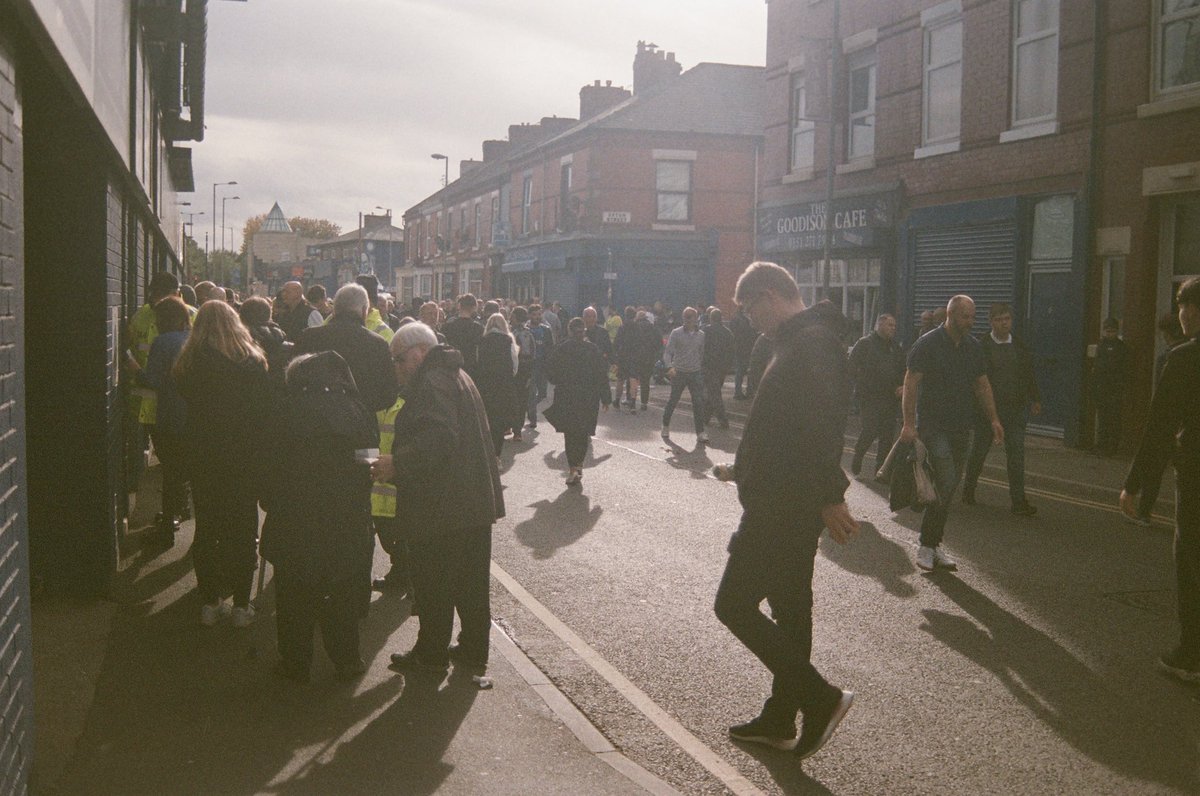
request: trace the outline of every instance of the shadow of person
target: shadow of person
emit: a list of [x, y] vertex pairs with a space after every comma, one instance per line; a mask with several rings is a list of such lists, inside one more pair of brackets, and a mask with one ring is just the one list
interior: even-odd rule
[[876, 579], [888, 593], [901, 598], [910, 598], [916, 595], [916, 588], [907, 579], [917, 571], [902, 545], [882, 535], [874, 525], [865, 521], [860, 523], [858, 534], [847, 544], [839, 545], [827, 534], [822, 534], [819, 547], [825, 558], [850, 573]]
[[1188, 727], [1182, 712], [1174, 722], [1131, 695], [1122, 700], [1112, 686], [1048, 635], [1034, 628], [958, 578], [936, 574], [928, 579], [971, 618], [932, 609], [922, 610], [926, 621], [920, 628], [993, 674], [1031, 714], [1078, 750], [1100, 764], [1137, 780], [1158, 782], [1185, 792], [1197, 792], [1194, 728]]
[[689, 451], [673, 442], [667, 442], [671, 447], [671, 455], [664, 460], [676, 469], [688, 471], [693, 478], [702, 479], [707, 478], [714, 462], [709, 458], [706, 445], [698, 444], [693, 450]]
[[733, 745], [755, 759], [764, 767], [783, 793], [792, 796], [832, 796], [833, 791], [811, 777], [802, 769], [803, 761], [799, 760], [792, 752], [772, 749], [756, 744], [732, 741]]
[[276, 784], [272, 792], [279, 794], [325, 794], [346, 792], [349, 782], [356, 793], [395, 793], [419, 796], [436, 793], [455, 768], [443, 758], [474, 703], [479, 690], [468, 677], [455, 673], [445, 682], [436, 675], [405, 675], [403, 689], [398, 698], [372, 716], [360, 733], [340, 744], [287, 782]]
[[[560, 451], [552, 449], [543, 455], [543, 459], [548, 469], [561, 471], [565, 473], [568, 469], [565, 450]], [[587, 453], [584, 460], [584, 466], [595, 466], [602, 463], [612, 457], [613, 454], [609, 453], [603, 454], [598, 456], [594, 455], [594, 446], [589, 444]]]
[[515, 526], [514, 533], [521, 543], [532, 550], [535, 558], [544, 559], [551, 558], [559, 548], [571, 545], [592, 530], [603, 512], [601, 506], [591, 506], [589, 497], [575, 489], [567, 488], [553, 501], [543, 500], [529, 505], [535, 510], [533, 515]]

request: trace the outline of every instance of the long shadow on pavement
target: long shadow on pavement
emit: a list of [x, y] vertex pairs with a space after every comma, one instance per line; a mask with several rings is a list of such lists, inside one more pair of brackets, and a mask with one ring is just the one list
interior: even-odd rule
[[823, 534], [820, 541], [820, 550], [826, 558], [848, 572], [877, 580], [888, 593], [901, 598], [913, 598], [918, 592], [908, 578], [917, 571], [904, 545], [882, 535], [874, 525], [868, 522], [860, 522], [859, 532], [848, 544], [840, 545], [833, 541], [829, 534]]
[[994, 675], [1028, 711], [1083, 754], [1112, 769], [1141, 780], [1160, 783], [1191, 793], [1196, 786], [1194, 740], [1163, 723], [1157, 714], [1136, 708], [1138, 701], [1111, 699], [1112, 685], [1044, 633], [1031, 626], [961, 580], [943, 572], [927, 578], [974, 620], [935, 609], [923, 609], [926, 621], [922, 629]]
[[530, 548], [537, 559], [547, 559], [553, 556], [557, 550], [575, 543], [593, 529], [603, 513], [602, 506], [592, 506], [590, 498], [581, 491], [568, 487], [553, 501], [542, 500], [530, 505], [535, 514], [514, 526], [514, 534], [526, 547]]
[[833, 792], [824, 785], [811, 777], [803, 769], [803, 761], [797, 759], [792, 752], [771, 749], [753, 744], [735, 742], [736, 746], [758, 761], [768, 772], [783, 793], [792, 796], [832, 796]]

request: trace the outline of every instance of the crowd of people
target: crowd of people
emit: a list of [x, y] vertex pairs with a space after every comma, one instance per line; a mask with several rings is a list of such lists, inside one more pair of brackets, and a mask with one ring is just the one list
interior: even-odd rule
[[[572, 318], [557, 303], [482, 301], [467, 293], [453, 302], [416, 301], [401, 309], [368, 275], [340, 288], [330, 302], [323, 289], [287, 282], [273, 300], [237, 297], [210, 282], [195, 285], [194, 298], [167, 272], [154, 275], [146, 304], [131, 321], [128, 364], [142, 388], [136, 410], [163, 465], [163, 509], [156, 526], [158, 541], [169, 544], [188, 508], [188, 482], [197, 523], [192, 551], [204, 625], [253, 623], [252, 587], [259, 554], [274, 565], [280, 677], [309, 679], [315, 627], [340, 678], [363, 673], [357, 630], [374, 588], [408, 595], [420, 623], [416, 645], [391, 657], [398, 670], [443, 672], [450, 666], [487, 667], [491, 528], [505, 513], [498, 463], [503, 444], [537, 427], [542, 401], [554, 395], [540, 416], [564, 436], [567, 486], [578, 486], [600, 412], [614, 407], [647, 412], [650, 383], [661, 376], [670, 384], [660, 435], [669, 442], [671, 417], [686, 387], [690, 395], [697, 445], [705, 445], [710, 422], [729, 427], [723, 385], [732, 374], [735, 400], [752, 400], [734, 464], [718, 468], [717, 477], [735, 482], [743, 512], [716, 597], [715, 614], [772, 672], [775, 684], [759, 716], [729, 729], [733, 737], [811, 755], [827, 741], [853, 701], [853, 694], [829, 684], [811, 664], [813, 561], [822, 532], [845, 544], [859, 527], [846, 505], [842, 450], [852, 388], [863, 423], [850, 468], [857, 476], [873, 443], [877, 469], [894, 443], [921, 443], [931, 465], [938, 499], [924, 510], [916, 562], [923, 571], [956, 566], [941, 546], [950, 505], [960, 483], [970, 504], [989, 446], [1004, 444], [1013, 514], [1034, 515], [1023, 489], [1023, 435], [1027, 414], [1041, 411], [1030, 353], [1012, 334], [1013, 308], [999, 303], [989, 308], [990, 334], [972, 337], [976, 304], [963, 294], [929, 317], [907, 352], [896, 342], [897, 319], [885, 313], [846, 355], [847, 320], [829, 301], [807, 308], [790, 273], [771, 263], [751, 263], [736, 285], [736, 313], [727, 328], [720, 308], [684, 308], [677, 319], [663, 306], [587, 308]], [[1177, 556], [1183, 642], [1162, 664], [1176, 674], [1200, 680], [1200, 627], [1195, 604], [1200, 585], [1195, 498], [1182, 499], [1196, 477], [1196, 334], [1200, 327], [1200, 281], [1190, 280], [1178, 293], [1184, 342], [1166, 358], [1147, 436], [1122, 495], [1122, 508], [1135, 518], [1177, 444], [1181, 494]], [[392, 563], [385, 576], [371, 580], [375, 537]], [[258, 506], [266, 513], [259, 545]], [[451, 644], [456, 612], [461, 633]]]

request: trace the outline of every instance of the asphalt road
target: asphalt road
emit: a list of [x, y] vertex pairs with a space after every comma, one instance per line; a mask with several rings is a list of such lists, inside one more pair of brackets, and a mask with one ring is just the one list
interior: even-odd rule
[[[732, 460], [738, 429], [712, 432], [712, 444], [697, 449], [686, 406], [675, 413], [672, 445], [658, 439], [663, 388], [657, 388], [648, 414], [603, 413], [580, 490], [565, 487], [563, 441], [546, 423], [520, 443], [506, 443], [502, 460], [509, 516], [495, 527], [494, 563], [529, 592], [522, 602], [496, 582], [493, 612], [519, 645], [627, 756], [687, 793], [749, 792], [835, 794], [1108, 794], [1200, 792], [1200, 693], [1157, 674], [1153, 662], [1175, 639], [1170, 528], [1137, 529], [1112, 512], [1112, 483], [1071, 484], [1071, 466], [1085, 471], [1084, 454], [1060, 448], [1035, 482], [1063, 499], [1036, 493], [1037, 517], [1012, 518], [1004, 491], [985, 481], [977, 507], [954, 505], [944, 546], [960, 560], [957, 573], [923, 574], [913, 566], [918, 515], [891, 512], [877, 487], [855, 481], [847, 497], [862, 524], [860, 535], [845, 548], [823, 539], [815, 573], [814, 662], [830, 681], [856, 692], [855, 705], [828, 747], [803, 765], [786, 753], [735, 744], [725, 735], [727, 725], [755, 716], [770, 686], [766, 671], [715, 619], [710, 608], [739, 512], [734, 488], [706, 476], [713, 463]], [[714, 761], [748, 782], [713, 775]], [[684, 744], [663, 730], [673, 722], [683, 729]], [[628, 683], [614, 688], [614, 671]], [[564, 642], [563, 626], [578, 638]]]

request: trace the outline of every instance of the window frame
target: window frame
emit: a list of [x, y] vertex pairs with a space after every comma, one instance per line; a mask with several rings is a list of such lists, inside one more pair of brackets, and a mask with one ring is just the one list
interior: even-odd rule
[[[664, 224], [688, 224], [692, 222], [693, 216], [694, 176], [693, 160], [660, 158], [654, 160], [656, 176], [655, 193], [655, 223]], [[687, 191], [671, 190], [663, 190], [659, 184], [659, 167], [666, 164], [681, 164], [687, 168]], [[664, 196], [684, 197], [686, 213], [684, 218], [664, 218], [661, 211], [660, 198]]]
[[[923, 147], [954, 144], [961, 140], [962, 129], [963, 23], [961, 12], [941, 16], [923, 25], [923, 34], [922, 109], [922, 120], [921, 139]], [[934, 138], [930, 136], [929, 128], [930, 112], [933, 106], [930, 92], [931, 86], [930, 75], [934, 72], [949, 68], [956, 64], [958, 71], [959, 93], [957, 100], [958, 110], [958, 130], [952, 135], [947, 135]], [[959, 46], [957, 59], [935, 63], [931, 62], [931, 38], [934, 33], [950, 26], [957, 26], [959, 30]]]
[[[815, 166], [816, 121], [809, 116], [808, 99], [807, 72], [802, 69], [789, 73], [789, 104], [790, 108], [789, 125], [789, 173], [811, 172]], [[804, 163], [797, 163], [797, 138], [800, 134], [811, 138], [811, 144], [807, 147], [808, 161]]]
[[[1011, 7], [1011, 35], [1012, 45], [1010, 49], [1011, 66], [1010, 71], [1010, 124], [1013, 129], [1054, 122], [1057, 118], [1059, 87], [1059, 57], [1061, 25], [1061, 0], [1044, 0], [1055, 4], [1054, 26], [1024, 37], [1019, 37], [1020, 11], [1021, 4], [1030, 0], [1013, 0]], [[1052, 74], [1047, 74], [1043, 65], [1042, 77], [1053, 77], [1052, 84], [1054, 88], [1053, 109], [1047, 114], [1022, 119], [1018, 118], [1019, 87], [1020, 83], [1019, 67], [1020, 61], [1019, 55], [1022, 47], [1035, 44], [1049, 38], [1054, 38]]]
[[[875, 47], [866, 47], [846, 55], [846, 144], [847, 162], [872, 158], [875, 154], [875, 146], [877, 86], [877, 62]], [[851, 108], [853, 74], [864, 69], [869, 69], [869, 104], [866, 109], [855, 112]], [[854, 121], [865, 118], [871, 118], [871, 134], [869, 151], [857, 153], [854, 149]]]
[[530, 173], [523, 176], [521, 215], [521, 227], [523, 235], [530, 233], [531, 223], [532, 190], [533, 184], [533, 177]]
[[1197, 25], [1200, 25], [1200, 6], [1186, 9], [1171, 14], [1169, 20], [1164, 0], [1154, 0], [1152, 12], [1154, 25], [1152, 55], [1153, 59], [1152, 76], [1152, 96], [1157, 99], [1172, 98], [1187, 94], [1200, 93], [1200, 79], [1189, 83], [1168, 87], [1164, 85], [1163, 60], [1165, 53], [1165, 29], [1168, 24], [1194, 17]]

